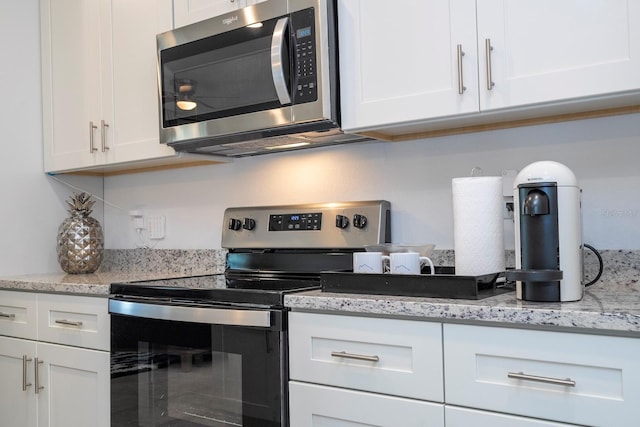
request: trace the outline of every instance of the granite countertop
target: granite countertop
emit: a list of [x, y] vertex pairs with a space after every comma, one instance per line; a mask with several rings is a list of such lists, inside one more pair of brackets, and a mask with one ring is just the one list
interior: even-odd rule
[[[198, 276], [222, 275], [224, 273], [226, 250], [160, 250], [136, 249], [134, 250], [105, 250], [103, 263], [97, 272], [92, 274], [68, 274], [60, 272], [16, 276], [0, 278], [0, 289], [54, 293], [62, 293], [79, 294], [105, 297], [109, 295], [111, 283], [121, 283]], [[199, 284], [190, 283], [195, 287]]]
[[[284, 304], [291, 309], [343, 313], [408, 317], [449, 322], [462, 321], [541, 327], [569, 328], [601, 333], [640, 336], [640, 251], [604, 251], [602, 255], [605, 267], [603, 275], [599, 281], [587, 289], [582, 301], [559, 303], [537, 303], [516, 300], [515, 291], [478, 300], [450, 299], [329, 293], [313, 291], [287, 295]], [[111, 283], [197, 276], [189, 282], [189, 286], [197, 287], [206, 282], [206, 286], [218, 286], [209, 280], [200, 283], [197, 277], [216, 275], [224, 283], [225, 250], [211, 250], [180, 251], [174, 250], [115, 250], [105, 255], [105, 261], [97, 273], [85, 275], [70, 275], [61, 272], [4, 278], [0, 278], [0, 289], [108, 296]], [[587, 281], [593, 276], [592, 262], [585, 262]], [[445, 254], [447, 259], [437, 260], [443, 265], [450, 261], [450, 254]]]
[[539, 303], [516, 300], [515, 291], [478, 300], [426, 298], [392, 296], [329, 293], [312, 291], [285, 296], [285, 305], [293, 310], [332, 312], [346, 314], [356, 314], [409, 317], [448, 322], [491, 322], [495, 324], [508, 324], [514, 326], [568, 328], [598, 333], [640, 336], [640, 272], [638, 268], [638, 256], [637, 252], [607, 251], [603, 256], [605, 264], [604, 273], [599, 281], [587, 288], [582, 301], [558, 303]]

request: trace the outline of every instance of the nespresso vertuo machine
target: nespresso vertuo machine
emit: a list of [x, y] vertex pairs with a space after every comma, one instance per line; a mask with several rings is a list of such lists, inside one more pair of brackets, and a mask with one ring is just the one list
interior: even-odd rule
[[554, 302], [579, 300], [583, 297], [582, 270], [581, 199], [581, 192], [575, 176], [571, 170], [564, 165], [554, 161], [539, 161], [526, 166], [517, 176], [514, 182], [514, 208], [516, 269], [507, 273], [507, 280], [516, 280], [516, 297], [521, 300]]

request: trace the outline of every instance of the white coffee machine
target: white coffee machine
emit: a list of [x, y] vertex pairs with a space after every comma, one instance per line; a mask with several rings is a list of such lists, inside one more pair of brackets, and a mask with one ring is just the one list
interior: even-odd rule
[[581, 192], [574, 174], [569, 168], [560, 163], [552, 161], [541, 161], [530, 164], [520, 171], [514, 182], [514, 206], [516, 269], [507, 273], [507, 280], [516, 280], [516, 297], [521, 300], [554, 302], [579, 300], [583, 297], [582, 271]]

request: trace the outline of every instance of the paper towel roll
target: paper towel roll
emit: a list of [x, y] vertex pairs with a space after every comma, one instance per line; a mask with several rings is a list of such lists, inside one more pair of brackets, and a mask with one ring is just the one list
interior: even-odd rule
[[505, 270], [504, 230], [502, 205], [503, 199], [502, 177], [468, 177], [464, 178], [453, 178], [452, 183], [454, 230], [455, 275], [469, 275], [473, 276], [500, 272]]

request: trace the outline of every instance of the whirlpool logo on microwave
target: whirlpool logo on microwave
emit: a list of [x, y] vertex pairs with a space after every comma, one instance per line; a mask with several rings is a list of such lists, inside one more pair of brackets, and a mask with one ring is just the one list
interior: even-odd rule
[[226, 25], [229, 25], [238, 20], [238, 15], [223, 19], [222, 23]]

